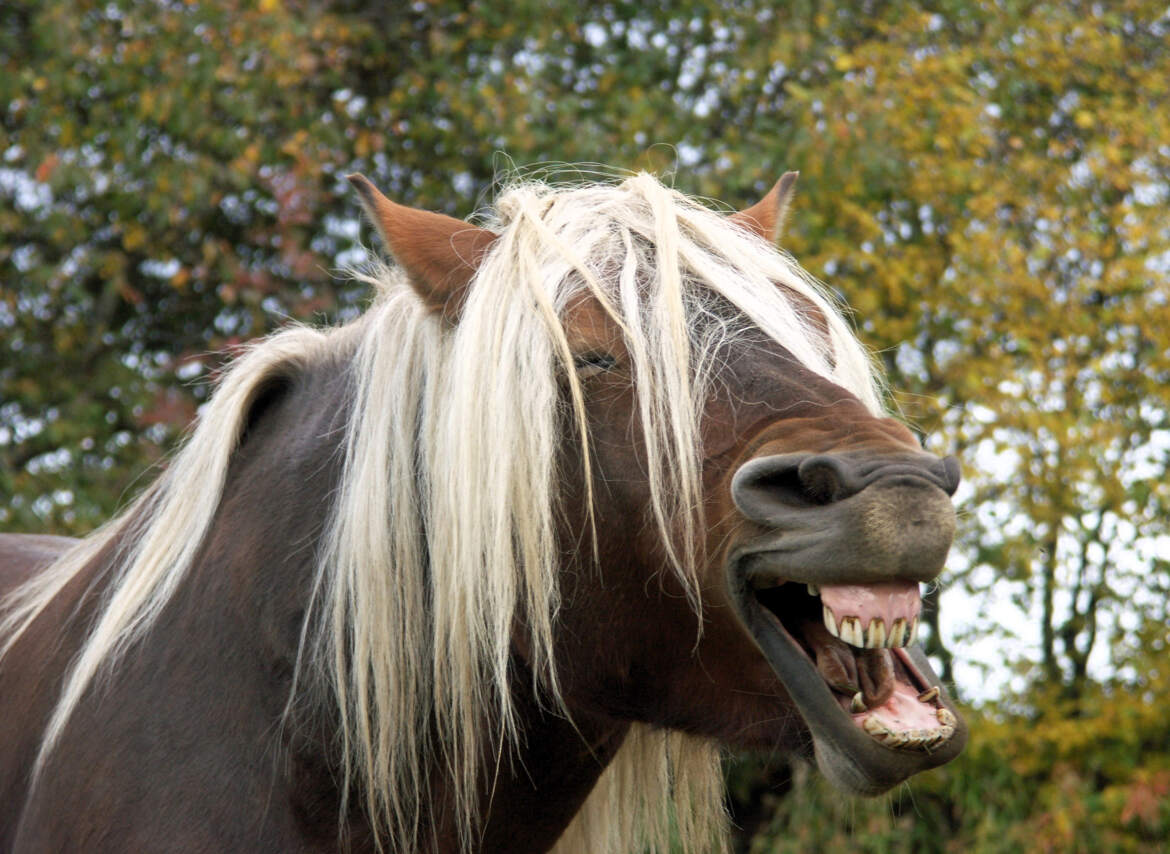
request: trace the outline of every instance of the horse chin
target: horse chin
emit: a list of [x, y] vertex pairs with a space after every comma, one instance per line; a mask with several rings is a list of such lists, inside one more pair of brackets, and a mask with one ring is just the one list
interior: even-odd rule
[[[805, 584], [785, 583], [763, 590], [753, 586], [737, 560], [729, 564], [728, 579], [734, 610], [794, 702], [813, 738], [813, 750], [819, 770], [839, 789], [857, 795], [879, 795], [918, 772], [944, 764], [959, 754], [967, 741], [967, 727], [920, 648], [914, 645], [866, 649], [847, 645], [810, 624], [810, 612], [821, 607], [815, 596], [804, 593]], [[856, 654], [852, 686], [840, 684], [849, 677], [838, 673], [832, 659]], [[869, 671], [875, 667], [884, 673], [878, 686]]]

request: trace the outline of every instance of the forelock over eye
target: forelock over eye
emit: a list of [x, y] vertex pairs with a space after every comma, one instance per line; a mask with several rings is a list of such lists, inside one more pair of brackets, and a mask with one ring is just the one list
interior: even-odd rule
[[615, 369], [618, 360], [611, 354], [600, 351], [578, 354], [574, 360], [575, 369], [582, 378], [594, 376]]

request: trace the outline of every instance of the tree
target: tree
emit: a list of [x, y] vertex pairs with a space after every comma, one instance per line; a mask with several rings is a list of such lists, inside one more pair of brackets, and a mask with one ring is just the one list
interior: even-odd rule
[[[1034, 615], [1043, 680], [1064, 684], [1074, 696], [1084, 687], [1103, 624], [1117, 637], [1157, 603], [1148, 590], [1155, 538], [1167, 535], [1168, 383], [1170, 379], [1170, 225], [1163, 214], [1170, 191], [1170, 155], [1165, 146], [1170, 120], [1164, 107], [1170, 68], [1165, 9], [1131, 2], [1105, 8], [1090, 4], [964, 5], [913, 14], [906, 10], [878, 24], [875, 37], [852, 46], [834, 61], [843, 74], [810, 103], [811, 176], [845, 191], [844, 216], [825, 209], [799, 255], [848, 293], [902, 396], [901, 403], [937, 450], [959, 450], [972, 486], [957, 576], [975, 595], [1010, 590], [1020, 615]], [[1001, 611], [978, 623], [977, 632], [992, 631]]]

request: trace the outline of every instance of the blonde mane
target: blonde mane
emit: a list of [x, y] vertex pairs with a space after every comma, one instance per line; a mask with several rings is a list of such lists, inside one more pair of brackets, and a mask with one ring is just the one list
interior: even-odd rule
[[[401, 272], [379, 267], [367, 278], [378, 289], [374, 305], [354, 324], [330, 332], [295, 328], [259, 341], [233, 366], [165, 475], [122, 515], [88, 538], [8, 601], [0, 632], [10, 635], [2, 656], [47, 603], [128, 524], [133, 523], [100, 616], [69, 674], [43, 743], [38, 769], [94, 677], [143, 635], [184, 578], [215, 513], [249, 407], [266, 382], [341, 350], [352, 351], [344, 468], [320, 552], [298, 670], [323, 677], [337, 703], [344, 749], [344, 797], [359, 791], [389, 850], [413, 851], [426, 835], [420, 818], [431, 760], [452, 780], [464, 848], [474, 848], [477, 787], [487, 776], [482, 757], [493, 751], [507, 763], [506, 746], [520, 739], [509, 683], [513, 630], [520, 623], [531, 633], [533, 679], [563, 714], [553, 650], [562, 549], [557, 533], [558, 449], [568, 429], [588, 461], [586, 421], [563, 318], [573, 298], [592, 293], [622, 330], [631, 361], [652, 499], [646, 522], [658, 530], [670, 565], [699, 610], [699, 574], [704, 564], [699, 420], [713, 380], [717, 348], [751, 327], [782, 343], [801, 363], [854, 393], [875, 413], [882, 409], [871, 363], [830, 299], [786, 255], [647, 174], [621, 181], [564, 189], [532, 180], [504, 190], [485, 224], [501, 235], [475, 274], [459, 323], [448, 329], [424, 309]], [[556, 849], [560, 852], [669, 851], [672, 839], [688, 851], [711, 851], [724, 830], [718, 748], [705, 740], [635, 725]], [[806, 317], [808, 301], [820, 309], [824, 326]]]

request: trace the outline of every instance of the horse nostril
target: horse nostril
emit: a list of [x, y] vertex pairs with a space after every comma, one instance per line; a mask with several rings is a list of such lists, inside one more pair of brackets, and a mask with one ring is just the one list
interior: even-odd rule
[[960, 481], [959, 462], [953, 457], [938, 459], [922, 454], [892, 454], [867, 457], [854, 455], [789, 453], [756, 458], [744, 463], [735, 474], [732, 483], [732, 497], [739, 509], [752, 519], [770, 524], [782, 516], [787, 517], [793, 508], [808, 508], [842, 502], [878, 481], [935, 486], [952, 496]]
[[831, 455], [812, 455], [795, 453], [756, 458], [742, 465], [733, 478], [732, 493], [735, 503], [748, 517], [766, 523], [785, 508], [822, 505], [841, 500], [858, 491], [863, 485], [851, 471], [848, 461]]
[[823, 454], [807, 457], [797, 465], [798, 479], [803, 492], [811, 502], [821, 504], [832, 503], [857, 491], [856, 477], [852, 477], [846, 464], [841, 458]]

